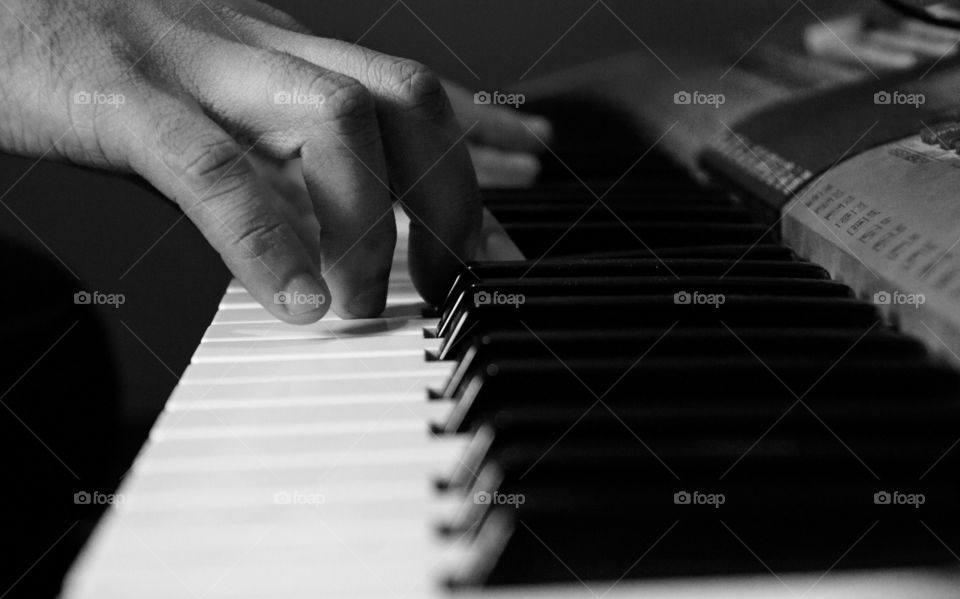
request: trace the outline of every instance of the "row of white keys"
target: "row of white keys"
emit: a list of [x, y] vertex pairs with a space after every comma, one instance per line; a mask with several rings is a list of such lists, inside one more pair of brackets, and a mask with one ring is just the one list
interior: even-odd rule
[[121, 503], [111, 509], [77, 567], [67, 594], [71, 597], [236, 597], [397, 596], [424, 597], [439, 592], [433, 567], [457, 555], [459, 546], [442, 541], [434, 530], [453, 506], [438, 500], [431, 482], [458, 461], [466, 440], [434, 437], [427, 424], [443, 418], [450, 405], [426, 400], [425, 388], [443, 383], [451, 365], [425, 362], [424, 355], [438, 342], [424, 338], [423, 330], [437, 321], [421, 317], [422, 305], [406, 274], [403, 248], [398, 249], [385, 318], [344, 322], [332, 316], [305, 328], [279, 323], [235, 282], [229, 287], [215, 318], [120, 491]]

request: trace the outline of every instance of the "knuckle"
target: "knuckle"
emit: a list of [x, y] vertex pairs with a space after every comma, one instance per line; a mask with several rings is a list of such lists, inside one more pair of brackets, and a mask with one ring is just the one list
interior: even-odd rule
[[213, 185], [202, 186], [194, 186], [184, 207], [187, 212], [197, 211], [201, 210], [214, 215], [217, 220], [223, 220], [223, 215], [228, 216], [238, 202], [245, 194], [249, 186], [249, 180], [245, 173], [232, 171], [227, 175], [218, 177]]
[[199, 125], [195, 116], [187, 111], [172, 116], [159, 114], [154, 124], [156, 151], [160, 159], [185, 188], [175, 196], [178, 202], [187, 212], [207, 205], [215, 209], [220, 199], [228, 197], [243, 189], [248, 183], [252, 170], [240, 145], [224, 132]]
[[280, 221], [269, 222], [261, 221], [255, 221], [236, 228], [227, 247], [233, 258], [246, 262], [259, 260], [265, 257], [270, 253], [285, 246], [288, 241], [287, 227]]
[[324, 124], [333, 128], [335, 132], [348, 135], [365, 134], [372, 134], [378, 131], [375, 102], [371, 93], [358, 81], [345, 77], [326, 98], [323, 111], [324, 115]]
[[380, 60], [378, 65], [380, 81], [393, 97], [395, 102], [405, 109], [425, 119], [437, 119], [449, 115], [449, 104], [439, 76], [423, 64], [412, 60], [390, 58]]
[[293, 160], [299, 157], [302, 144], [300, 137], [301, 131], [289, 130], [282, 130], [280, 131], [272, 131], [265, 134], [256, 142], [255, 147], [271, 156], [283, 161]]
[[165, 145], [168, 154], [174, 165], [174, 170], [190, 180], [221, 180], [235, 168], [239, 172], [243, 170], [243, 154], [239, 145], [232, 139], [225, 135], [191, 133], [184, 131], [187, 135], [185, 139]]

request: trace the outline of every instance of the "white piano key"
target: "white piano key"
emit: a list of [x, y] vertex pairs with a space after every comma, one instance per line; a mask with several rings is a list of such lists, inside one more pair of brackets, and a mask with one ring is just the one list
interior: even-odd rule
[[[278, 321], [266, 309], [257, 304], [234, 305], [231, 309], [220, 310], [215, 314], [213, 322], [218, 323], [230, 322], [235, 323], [247, 322], [258, 323], [266, 323]], [[411, 317], [419, 317], [424, 306], [421, 299], [417, 296], [401, 295], [403, 296], [387, 297], [385, 317], [405, 315]], [[325, 318], [332, 318], [332, 316], [325, 316]]]
[[325, 359], [329, 357], [353, 357], [364, 358], [389, 356], [399, 352], [403, 355], [407, 355], [411, 352], [422, 356], [425, 349], [434, 350], [439, 348], [440, 340], [428, 340], [416, 335], [386, 337], [358, 336], [349, 337], [344, 336], [322, 339], [248, 341], [216, 343], [201, 343], [192, 359], [193, 363], [229, 362], [234, 363], [260, 361]]
[[227, 438], [246, 439], [265, 437], [334, 436], [349, 434], [388, 434], [410, 431], [420, 431], [426, 428], [424, 419], [418, 418], [414, 411], [408, 413], [395, 413], [393, 417], [381, 416], [374, 420], [296, 422], [288, 420], [284, 421], [235, 423], [230, 424], [220, 421], [214, 412], [204, 425], [184, 425], [183, 420], [191, 420], [189, 413], [179, 412], [166, 415], [150, 435], [158, 441], [169, 442], [180, 440], [210, 440]]
[[[288, 394], [271, 397], [262, 397], [248, 396], [238, 397], [227, 395], [200, 398], [192, 394], [174, 395], [164, 408], [166, 412], [189, 410], [247, 409], [301, 407], [319, 407], [328, 406], [332, 408], [357, 406], [367, 410], [363, 406], [381, 406], [385, 409], [389, 405], [402, 404], [414, 406], [424, 403], [426, 396], [421, 390], [415, 391], [372, 394], [366, 395], [360, 394], [326, 395], [321, 388], [319, 393], [296, 396]], [[173, 401], [174, 397], [181, 397], [184, 401]]]
[[[254, 375], [244, 375], [231, 368], [214, 371], [211, 376], [203, 377], [197, 374], [190, 380], [181, 382], [180, 387], [200, 398], [205, 397], [204, 393], [196, 394], [194, 390], [207, 388], [207, 386], [216, 386], [222, 389], [231, 386], [243, 386], [264, 383], [280, 386], [287, 383], [312, 382], [360, 381], [365, 380], [375, 381], [373, 388], [382, 392], [394, 389], [405, 391], [426, 381], [444, 380], [450, 373], [446, 368], [427, 367], [407, 370], [401, 373], [390, 370], [373, 370], [368, 367], [350, 362], [345, 362], [352, 367], [348, 372], [299, 373], [288, 371], [261, 372]], [[399, 378], [405, 378], [411, 381], [406, 387], [390, 387], [386, 381], [394, 381]]]
[[[280, 433], [270, 434], [255, 434], [255, 428], [225, 427], [209, 430], [209, 434], [203, 437], [172, 436], [163, 430], [152, 430], [148, 448], [156, 459], [194, 457], [198, 459], [229, 456], [259, 459], [269, 455], [305, 453], [360, 454], [371, 451], [401, 450], [411, 447], [424, 447], [424, 440], [431, 436], [426, 423], [409, 421], [394, 423], [366, 423], [366, 428], [359, 426], [349, 429], [345, 427], [342, 433], [331, 432], [328, 427], [318, 430], [313, 429], [321, 425], [311, 425], [305, 430], [292, 427]], [[432, 443], [438, 446], [447, 443], [456, 443], [449, 437], [438, 437]]]
[[[254, 455], [248, 454], [176, 457], [159, 456], [134, 464], [134, 471], [138, 473], [169, 473], [217, 471], [228, 472], [243, 472], [255, 470], [296, 469], [314, 466], [319, 468], [332, 467], [356, 467], [387, 466], [435, 459], [438, 465], [454, 464], [462, 454], [464, 447], [462, 443], [449, 442], [435, 447], [407, 447], [334, 453], [329, 451], [276, 453]], [[148, 444], [144, 451], [154, 451]]]
[[152, 438], [162, 442], [187, 441], [210, 441], [218, 439], [251, 439], [263, 437], [304, 437], [337, 436], [345, 434], [387, 434], [420, 430], [424, 428], [424, 422], [409, 415], [396, 419], [388, 419], [372, 422], [357, 421], [349, 422], [322, 422], [288, 423], [268, 425], [257, 423], [246, 425], [230, 425], [214, 423], [208, 426], [182, 427], [179, 420], [184, 414], [180, 414], [168, 417], [152, 434]]
[[304, 360], [243, 363], [205, 363], [191, 364], [185, 372], [180, 385], [224, 384], [243, 384], [261, 381], [310, 380], [335, 380], [349, 377], [364, 378], [381, 378], [397, 371], [422, 373], [426, 376], [449, 373], [452, 367], [449, 363], [441, 362], [425, 363], [422, 351], [411, 350], [394, 356], [362, 358], [354, 356], [325, 358], [321, 360]]
[[[442, 505], [444, 499], [434, 497], [435, 491], [425, 485], [416, 486], [408, 484], [349, 486], [323, 483], [254, 488], [232, 489], [222, 491], [182, 489], [142, 493], [138, 487], [133, 486], [125, 504], [117, 509], [129, 514], [124, 522], [133, 524], [139, 516], [146, 520], [161, 518], [177, 518], [177, 527], [194, 528], [235, 512], [233, 519], [243, 518], [242, 524], [261, 522], [275, 523], [284, 519], [283, 511], [310, 511], [334, 525], [357, 528], [344, 528], [344, 536], [362, 533], [370, 520], [389, 518], [420, 522], [420, 526], [431, 520], [436, 524], [450, 520], [463, 498], [446, 497], [447, 506]], [[212, 544], [221, 542], [215, 535], [210, 539]]]
[[[258, 427], [265, 431], [284, 426], [314, 424], [332, 427], [358, 425], [364, 423], [406, 421], [428, 422], [445, 418], [454, 405], [447, 401], [430, 401], [420, 398], [412, 401], [401, 402], [353, 403], [346, 402], [316, 405], [279, 405], [269, 402], [252, 405], [227, 406], [215, 403], [204, 405], [184, 404], [182, 408], [166, 410], [157, 422], [156, 427], [170, 435], [180, 432], [222, 427]], [[177, 430], [166, 430], [173, 427]]]
[[231, 384], [220, 384], [220, 380], [201, 383], [182, 379], [168, 403], [188, 403], [192, 401], [213, 401], [221, 399], [232, 401], [263, 401], [272, 398], [299, 398], [310, 397], [321, 399], [326, 397], [336, 401], [345, 396], [367, 396], [393, 393], [406, 396], [417, 390], [422, 398], [425, 387], [439, 385], [445, 380], [449, 373], [445, 371], [415, 371], [378, 373], [383, 376], [371, 376], [367, 373], [345, 375], [339, 378], [307, 379], [289, 379], [278, 381], [247, 382], [241, 385]]
[[303, 326], [292, 325], [280, 322], [275, 319], [269, 322], [253, 323], [215, 323], [208, 328], [201, 343], [277, 340], [323, 339], [345, 337], [372, 337], [411, 336], [423, 338], [423, 329], [437, 326], [437, 319], [423, 319], [400, 316], [389, 318], [345, 320], [326, 319], [314, 324]]
[[[402, 559], [401, 548], [405, 546], [408, 553], [431, 553], [439, 557], [448, 552], [452, 561], [455, 548], [424, 525], [424, 521], [412, 514], [404, 513], [388, 517], [366, 517], [340, 522], [324, 517], [322, 508], [289, 521], [299, 526], [294, 534], [283, 534], [274, 523], [287, 518], [281, 515], [255, 522], [213, 526], [153, 525], [154, 519], [137, 528], [138, 538], [154, 556], [161, 559], [171, 568], [180, 569], [222, 565], [224, 555], [255, 546], [270, 555], [264, 555], [260, 565], [296, 559], [297, 554], [308, 550], [316, 560], [341, 561], [345, 544], [373, 546], [379, 550], [379, 558]], [[143, 552], [131, 551], [126, 538], [103, 546], [117, 569], [142, 567]], [[384, 533], [389, 533], [392, 543], [383, 543]], [[317, 543], [318, 538], [328, 542]]]
[[[457, 545], [447, 543], [425, 531], [414, 533], [398, 528], [396, 538], [391, 534], [344, 536], [317, 517], [304, 517], [287, 526], [259, 527], [237, 530], [232, 527], [220, 533], [233, 534], [234, 544], [195, 548], [182, 540], [172, 540], [184, 548], [183, 553], [168, 550], [163, 540], [129, 527], [112, 527], [112, 539], [103, 545], [109, 565], [95, 577], [88, 577], [80, 587], [93, 596], [151, 596], [151, 591], [161, 589], [170, 596], [198, 596], [223, 597], [248, 596], [275, 597], [290, 593], [305, 584], [313, 589], [313, 596], [356, 596], [354, 591], [364, 588], [382, 593], [415, 591], [415, 598], [432, 586], [431, 570], [439, 571], [458, 560], [462, 554]], [[228, 575], [249, 580], [250, 588], [234, 583], [222, 584]], [[123, 591], [137, 588], [135, 579], [140, 579], [145, 592], [120, 595]], [[360, 572], [370, 567], [369, 562], [385, 566], [373, 572]], [[244, 591], [253, 589], [258, 595], [247, 595]], [[376, 584], [370, 585], [372, 575], [377, 577]]]
[[[450, 440], [438, 445], [426, 447], [418, 443], [411, 447], [370, 449], [366, 448], [361, 451], [350, 451], [332, 452], [328, 448], [321, 451], [308, 451], [257, 453], [214, 453], [209, 455], [187, 456], [180, 455], [166, 456], [158, 455], [133, 465], [134, 472], [148, 473], [153, 472], [200, 472], [211, 471], [238, 472], [256, 470], [339, 467], [369, 467], [435, 460], [440, 465], [454, 465], [463, 453], [465, 446], [463, 440]], [[152, 442], [148, 441], [143, 451], [154, 451]]]
[[[264, 394], [272, 392], [281, 395], [288, 390], [293, 394], [305, 393], [320, 386], [329, 388], [333, 391], [355, 384], [357, 394], [370, 394], [394, 392], [406, 394], [413, 389], [437, 388], [449, 378], [449, 371], [441, 369], [419, 369], [402, 372], [383, 371], [377, 372], [354, 372], [334, 374], [256, 378], [221, 378], [199, 379], [181, 383], [174, 391], [177, 401], [206, 400], [226, 395], [232, 399], [248, 397], [262, 398]], [[237, 393], [230, 393], [235, 388]]]
[[298, 465], [290, 468], [233, 470], [189, 471], [152, 471], [134, 470], [124, 482], [124, 493], [131, 492], [132, 488], [141, 493], [152, 493], [174, 488], [187, 488], [201, 492], [207, 489], [220, 490], [242, 490], [249, 487], [260, 487], [268, 485], [291, 486], [320, 480], [332, 484], [356, 483], [370, 481], [383, 482], [395, 481], [399, 484], [430, 484], [440, 476], [449, 474], [457, 457], [447, 460], [446, 451], [440, 459], [425, 452], [418, 461], [411, 460], [403, 463], [372, 464], [356, 464], [348, 468], [319, 464]]
[[[335, 484], [322, 480], [294, 485], [273, 485], [235, 489], [201, 491], [189, 488], [172, 488], [153, 493], [139, 493], [135, 483], [124, 492], [122, 503], [117, 508], [122, 512], [178, 512], [187, 517], [187, 512], [212, 512], [197, 516], [208, 521], [229, 510], [246, 512], [247, 522], [262, 521], [269, 522], [285, 516], [285, 512], [314, 512], [319, 517], [338, 523], [346, 519], [356, 520], [388, 516], [398, 518], [406, 517], [414, 519], [452, 516], [458, 505], [463, 502], [463, 497], [447, 496], [438, 497], [425, 479], [413, 484], [396, 485], [368, 481], [357, 483]], [[133, 522], [136, 516], [130, 515], [127, 522]]]
[[222, 323], [271, 323], [278, 320], [266, 310], [261, 307], [251, 307], [253, 306], [240, 309], [228, 310], [218, 310], [213, 319], [213, 324]]
[[423, 553], [401, 552], [394, 560], [382, 563], [373, 556], [364, 560], [358, 557], [369, 553], [376, 557], [376, 552], [365, 546], [353, 546], [343, 543], [340, 560], [315, 560], [309, 555], [290, 556], [281, 560], [272, 560], [272, 554], [255, 546], [221, 556], [219, 567], [215, 569], [202, 566], [172, 569], [154, 556], [151, 562], [152, 568], [112, 570], [107, 576], [89, 581], [80, 597], [136, 597], [145, 599], [179, 597], [202, 597], [206, 599], [230, 598], [297, 597], [406, 597], [427, 598], [443, 591], [424, 565]]

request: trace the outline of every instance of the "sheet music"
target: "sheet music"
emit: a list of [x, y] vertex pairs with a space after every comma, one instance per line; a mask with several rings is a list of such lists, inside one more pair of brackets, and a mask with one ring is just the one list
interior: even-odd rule
[[956, 353], [960, 353], [960, 202], [957, 194], [960, 189], [960, 155], [920, 141], [918, 134], [870, 150], [830, 170], [808, 187], [785, 208], [783, 226], [785, 240], [808, 258], [825, 266], [864, 296], [872, 299], [905, 329], [927, 340], [931, 347], [958, 361]]

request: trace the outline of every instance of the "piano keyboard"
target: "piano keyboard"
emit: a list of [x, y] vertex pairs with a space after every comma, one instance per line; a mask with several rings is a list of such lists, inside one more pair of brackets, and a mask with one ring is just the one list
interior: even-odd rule
[[407, 276], [405, 238], [399, 240], [384, 317], [346, 322], [332, 316], [307, 328], [278, 323], [234, 282], [198, 349], [100, 526], [66, 582], [68, 599], [205, 597], [607, 597], [955, 596], [958, 578], [953, 562], [958, 488], [953, 476], [960, 376], [915, 341], [886, 326], [874, 305], [860, 301], [819, 266], [801, 261], [737, 204], [669, 169], [655, 167], [611, 190], [601, 203], [576, 183], [488, 192], [487, 204], [531, 261], [473, 265], [461, 275], [443, 306], [426, 313]]

